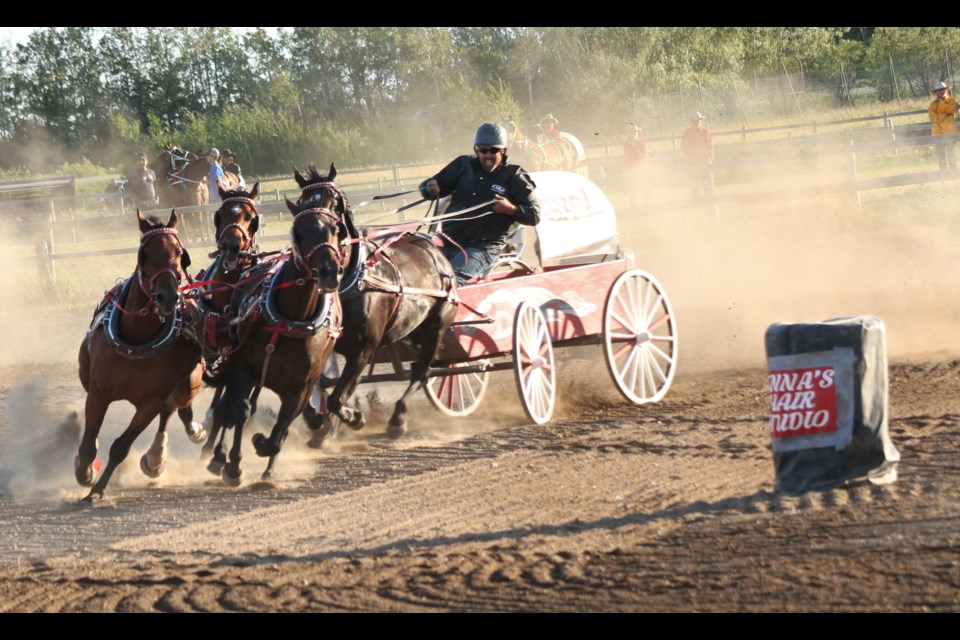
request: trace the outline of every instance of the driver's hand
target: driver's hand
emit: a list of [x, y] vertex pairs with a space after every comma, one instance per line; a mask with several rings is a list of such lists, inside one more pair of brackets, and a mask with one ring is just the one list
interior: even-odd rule
[[493, 211], [500, 214], [509, 215], [515, 215], [517, 207], [511, 201], [498, 194], [494, 195]]

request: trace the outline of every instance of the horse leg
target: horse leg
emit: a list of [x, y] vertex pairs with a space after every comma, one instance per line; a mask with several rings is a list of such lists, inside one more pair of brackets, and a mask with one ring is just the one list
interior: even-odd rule
[[91, 391], [87, 396], [85, 402], [85, 425], [75, 462], [75, 476], [78, 483], [85, 487], [92, 487], [96, 478], [96, 473], [100, 470], [101, 464], [97, 457], [98, 437], [109, 403], [103, 400], [98, 393]]
[[140, 469], [147, 476], [151, 478], [158, 478], [165, 470], [167, 455], [166, 449], [168, 441], [168, 436], [166, 430], [166, 425], [172, 413], [173, 410], [165, 407], [160, 414], [160, 422], [158, 431], [155, 436], [152, 444], [148, 451], [141, 456], [140, 463]]
[[201, 455], [205, 457], [212, 455], [219, 442], [222, 443], [222, 416], [218, 417], [216, 409], [222, 397], [224, 386], [219, 386], [215, 390], [213, 399], [205, 414], [204, 425], [207, 429], [208, 434], [207, 439], [202, 448]]
[[242, 436], [245, 425], [251, 415], [250, 410], [250, 398], [253, 385], [241, 372], [235, 384], [227, 387], [222, 401], [224, 420], [223, 425], [224, 429], [234, 428], [234, 437], [232, 446], [227, 460], [221, 471], [221, 479], [229, 486], [235, 487], [240, 485], [242, 478], [242, 472], [240, 465], [242, 458]]
[[328, 437], [332, 439], [337, 438], [340, 419], [328, 410], [328, 392], [319, 381], [314, 387], [309, 400], [304, 407], [302, 415], [310, 431], [310, 438], [307, 444], [310, 448], [321, 449], [324, 441]]
[[126, 458], [133, 443], [159, 413], [163, 407], [163, 400], [156, 400], [138, 407], [132, 420], [128, 427], [114, 442], [110, 448], [108, 461], [101, 475], [88, 494], [83, 500], [87, 502], [92, 502], [96, 499], [102, 499], [106, 487], [114, 471]]
[[[306, 402], [307, 394], [304, 389], [298, 389], [293, 392], [289, 392], [281, 398], [281, 404], [276, 421], [269, 437], [259, 433], [254, 434], [252, 439], [257, 455], [261, 457], [272, 457], [278, 455], [287, 436], [289, 425], [302, 413], [303, 407]], [[313, 384], [306, 386], [306, 390], [312, 389]]]
[[193, 411], [192, 406], [188, 405], [177, 410], [178, 416], [184, 426], [187, 435], [191, 442], [198, 444], [206, 441], [207, 435], [205, 428], [202, 424], [194, 420]]
[[420, 344], [420, 349], [416, 360], [411, 366], [411, 375], [409, 384], [395, 405], [394, 411], [388, 423], [387, 436], [392, 439], [396, 439], [407, 433], [407, 400], [409, 396], [426, 382], [429, 366], [435, 358], [439, 348], [444, 322], [445, 307], [441, 305], [435, 308], [432, 315], [411, 334], [414, 344]]
[[359, 430], [365, 426], [365, 419], [363, 413], [359, 408], [350, 407], [345, 404], [352, 395], [358, 382], [363, 369], [374, 352], [376, 345], [367, 345], [359, 352], [347, 358], [342, 372], [333, 391], [327, 399], [327, 406], [328, 414], [336, 415], [349, 427], [354, 430]]

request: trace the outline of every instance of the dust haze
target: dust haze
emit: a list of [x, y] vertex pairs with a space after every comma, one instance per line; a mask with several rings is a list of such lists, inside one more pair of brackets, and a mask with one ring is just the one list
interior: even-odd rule
[[[879, 317], [886, 326], [889, 359], [957, 357], [959, 304], [954, 293], [960, 285], [955, 256], [960, 234], [955, 203], [960, 193], [954, 184], [865, 192], [859, 206], [847, 196], [818, 196], [797, 200], [723, 202], [715, 210], [690, 201], [686, 190], [671, 183], [665, 153], [649, 159], [647, 200], [617, 207], [622, 245], [634, 251], [637, 266], [655, 277], [667, 293], [677, 318], [679, 349], [678, 380], [689, 374], [765, 365], [764, 332], [777, 322], [813, 323], [839, 317], [867, 315]], [[89, 308], [54, 311], [56, 304], [37, 302], [41, 290], [33, 282], [33, 271], [7, 266], [0, 276], [11, 300], [0, 311], [5, 339], [0, 354], [5, 389], [0, 427], [0, 492], [17, 498], [27, 494], [45, 494], [56, 500], [81, 498], [86, 492], [72, 478], [78, 433], [64, 422], [72, 410], [82, 415], [84, 395], [76, 374], [76, 356], [96, 302], [114, 282], [87, 281]], [[369, 412], [367, 426], [359, 433], [344, 429], [320, 451], [307, 448], [303, 422], [295, 422], [277, 465], [278, 474], [289, 484], [320, 457], [373, 447], [395, 447], [452, 442], [475, 433], [526, 423], [511, 372], [493, 372], [484, 405], [473, 416], [457, 419], [439, 415], [420, 392], [411, 407], [409, 435], [398, 441], [389, 441], [384, 434], [388, 414], [404, 385], [359, 386], [357, 395]], [[558, 354], [558, 406], [554, 420], [590, 414], [591, 403], [599, 398], [619, 398], [604, 368], [600, 347]], [[175, 416], [168, 427], [171, 447], [167, 473], [155, 486], [220, 482], [207, 471], [198, 445], [190, 443]], [[130, 486], [152, 486], [138, 469], [139, 456], [149, 447], [156, 422], [138, 440], [108, 489], [108, 494]], [[266, 433], [277, 401], [272, 393], [264, 393], [257, 425], [245, 431], [245, 484], [258, 479], [267, 461], [254, 455], [249, 440], [256, 429]], [[100, 438], [101, 458], [132, 417], [132, 406], [117, 402], [110, 407]], [[810, 186], [837, 182], [836, 175], [808, 173]], [[200, 420], [213, 394], [204, 389], [194, 408]], [[773, 177], [766, 186], [771, 192], [779, 186]]]

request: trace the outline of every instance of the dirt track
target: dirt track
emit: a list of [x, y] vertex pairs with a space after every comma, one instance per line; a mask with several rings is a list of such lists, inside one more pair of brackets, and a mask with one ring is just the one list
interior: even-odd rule
[[[274, 486], [255, 482], [264, 462], [251, 452], [245, 457], [246, 483], [228, 490], [205, 471], [196, 446], [177, 427], [170, 438], [175, 454], [163, 483], [150, 486], [134, 464], [147, 441], [110, 485], [106, 503], [94, 509], [76, 505], [85, 492], [72, 479], [73, 449], [56, 439], [56, 426], [67, 411], [83, 405], [73, 357], [87, 320], [83, 316], [30, 321], [57, 340], [9, 347], [2, 355], [4, 412], [0, 426], [0, 515], [6, 531], [0, 542], [0, 612], [130, 611], [559, 612], [960, 611], [960, 406], [953, 254], [958, 232], [952, 220], [913, 217], [859, 221], [829, 211], [792, 217], [713, 220], [689, 209], [668, 220], [638, 219], [632, 237], [639, 265], [657, 275], [670, 295], [680, 321], [681, 367], [669, 395], [655, 406], [633, 407], [616, 395], [600, 360], [580, 351], [560, 361], [560, 414], [546, 427], [526, 425], [509, 374], [498, 374], [478, 415], [455, 421], [443, 419], [422, 400], [408, 438], [389, 442], [377, 420], [316, 452], [304, 447], [302, 427], [287, 441]], [[890, 335], [890, 435], [902, 458], [897, 481], [883, 486], [863, 484], [794, 496], [775, 494], [762, 343], [765, 326], [777, 321], [810, 321], [867, 313], [884, 318]], [[130, 416], [117, 407], [100, 442], [105, 448]], [[387, 403], [395, 396], [387, 385], [377, 393]]]

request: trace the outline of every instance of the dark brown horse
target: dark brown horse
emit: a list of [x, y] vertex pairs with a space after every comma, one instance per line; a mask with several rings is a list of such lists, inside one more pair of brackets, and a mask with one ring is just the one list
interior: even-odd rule
[[[175, 410], [180, 411], [192, 440], [200, 442], [206, 435], [190, 429], [192, 414], [190, 406], [202, 385], [201, 349], [192, 334], [195, 315], [180, 296], [180, 287], [189, 265], [189, 257], [178, 236], [176, 212], [172, 212], [166, 224], [144, 216], [137, 210], [141, 235], [136, 268], [132, 275], [108, 293], [95, 312], [93, 320], [79, 350], [79, 378], [86, 393], [84, 430], [75, 464], [75, 475], [79, 484], [92, 488], [84, 500], [90, 502], [102, 497], [111, 476], [119, 464], [126, 458], [133, 443], [155, 417], [160, 416], [160, 428], [150, 451], [141, 459], [141, 468], [153, 477], [162, 472], [167, 421]], [[111, 444], [108, 462], [100, 477], [96, 477], [98, 437], [108, 406], [123, 399], [135, 406], [135, 414], [126, 430]]]
[[243, 475], [240, 467], [243, 427], [256, 409], [256, 402], [262, 387], [273, 391], [280, 397], [281, 405], [269, 438], [257, 432], [252, 439], [257, 455], [271, 458], [262, 478], [269, 478], [291, 423], [302, 413], [329, 357], [341, 325], [341, 311], [337, 290], [342, 272], [337, 219], [330, 209], [315, 205], [299, 206], [287, 200], [287, 205], [293, 216], [291, 228], [291, 250], [246, 271], [231, 301], [237, 315], [231, 322], [236, 331], [237, 345], [217, 369], [215, 383], [224, 387], [222, 398], [214, 407], [213, 428], [234, 429], [234, 440], [226, 463], [221, 470], [221, 478], [230, 486], [238, 486]]
[[[387, 428], [387, 436], [397, 438], [406, 432], [407, 398], [425, 382], [429, 366], [436, 357], [442, 339], [453, 321], [458, 306], [456, 286], [452, 266], [429, 236], [403, 231], [386, 233], [363, 239], [355, 226], [344, 195], [335, 181], [336, 169], [332, 163], [328, 176], [320, 175], [312, 163], [309, 178], [296, 171], [294, 177], [302, 190], [298, 205], [302, 207], [321, 207], [336, 211], [341, 222], [340, 241], [350, 248], [339, 296], [343, 307], [343, 331], [334, 349], [345, 358], [345, 365], [327, 402], [327, 410], [355, 430], [364, 426], [364, 416], [360, 410], [346, 405], [358, 382], [363, 370], [379, 348], [394, 348], [413, 355], [409, 385], [397, 402]], [[311, 429], [318, 428], [309, 411], [305, 416]], [[322, 431], [311, 446], [320, 446], [326, 433]], [[329, 432], [327, 425], [320, 428]]]
[[529, 138], [522, 132], [516, 122], [511, 119], [507, 119], [504, 124], [508, 134], [509, 143], [508, 152], [515, 155], [514, 161], [524, 165], [528, 171], [542, 171], [553, 170], [576, 171], [581, 159], [577, 148], [567, 137], [546, 138], [541, 141]]
[[[190, 295], [196, 299], [204, 318], [201, 333], [208, 367], [215, 370], [236, 346], [234, 334], [229, 327], [231, 302], [243, 272], [255, 266], [261, 260], [257, 242], [260, 218], [256, 205], [259, 195], [259, 182], [249, 192], [240, 188], [232, 190], [219, 189], [221, 203], [213, 217], [216, 234], [216, 250], [209, 256], [214, 260], [198, 278]], [[222, 395], [223, 387], [218, 385], [207, 418], [211, 428], [202, 453], [206, 457], [214, 454], [214, 448], [223, 431], [212, 424], [212, 410]], [[217, 448], [218, 456], [209, 469], [218, 475], [225, 461], [221, 448]]]

